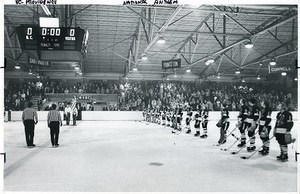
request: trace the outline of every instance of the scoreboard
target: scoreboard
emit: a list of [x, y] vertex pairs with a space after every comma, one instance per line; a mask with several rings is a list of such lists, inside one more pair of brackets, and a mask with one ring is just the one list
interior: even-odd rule
[[59, 28], [50, 28], [35, 26], [26, 25], [22, 25], [18, 27], [17, 26], [16, 30], [22, 50], [24, 50], [30, 56], [43, 60], [81, 60], [83, 55], [86, 51], [82, 50], [87, 48], [87, 44], [88, 32], [78, 27], [74, 28], [61, 27]]

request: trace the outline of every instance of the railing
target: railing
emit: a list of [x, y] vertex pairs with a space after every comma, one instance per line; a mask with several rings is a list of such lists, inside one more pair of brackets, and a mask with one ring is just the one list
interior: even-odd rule
[[85, 93], [82, 94], [78, 93], [67, 93], [69, 94], [61, 93], [45, 93], [45, 97], [48, 102], [59, 102], [70, 101], [76, 96], [78, 101], [84, 100], [82, 101], [90, 100], [90, 99], [94, 101], [92, 102], [117, 102], [118, 100], [118, 95], [116, 94], [103, 94]]

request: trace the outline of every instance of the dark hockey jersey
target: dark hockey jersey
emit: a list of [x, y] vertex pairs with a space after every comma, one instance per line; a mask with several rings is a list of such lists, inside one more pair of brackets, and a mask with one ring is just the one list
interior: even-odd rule
[[292, 129], [293, 125], [293, 121], [292, 114], [288, 111], [282, 111], [284, 112], [279, 112], [276, 117], [276, 126], [274, 127], [279, 128], [284, 128], [288, 130], [286, 131], [290, 131]]
[[206, 121], [209, 115], [209, 110], [208, 109], [204, 109], [202, 115], [202, 116]]
[[257, 121], [259, 117], [259, 110], [258, 106], [254, 105], [253, 106], [249, 106], [248, 120], [249, 119], [253, 119], [253, 121]]
[[200, 125], [201, 121], [201, 116], [202, 118], [201, 111], [197, 111], [199, 112], [196, 112], [194, 119], [195, 119], [195, 125]]
[[238, 117], [240, 121], [245, 121], [247, 119], [249, 110], [249, 107], [245, 105], [243, 105], [240, 107], [239, 116]]
[[229, 117], [229, 113], [228, 108], [223, 108], [221, 111], [221, 119], [224, 121], [228, 121]]
[[269, 126], [271, 122], [271, 118], [272, 110], [269, 108], [263, 108], [262, 110], [261, 108], [260, 115], [260, 125], [263, 126]]

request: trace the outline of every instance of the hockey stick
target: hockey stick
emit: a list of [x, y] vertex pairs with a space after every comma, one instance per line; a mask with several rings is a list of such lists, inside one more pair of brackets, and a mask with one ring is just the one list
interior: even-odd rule
[[227, 148], [223, 149], [222, 147], [221, 150], [223, 151], [227, 151], [233, 147], [233, 145], [235, 145], [239, 140], [240, 139], [236, 139], [236, 140], [232, 145]]
[[[266, 144], [268, 143], [268, 141], [266, 142], [261, 146], [254, 152], [250, 155], [249, 156], [245, 156], [239, 157], [242, 159], [247, 159], [251, 158], [254, 154], [258, 152], [260, 148], [261, 148]], [[276, 136], [272, 136], [269, 140], [269, 141], [273, 138]]]
[[[241, 147], [238, 151], [232, 152], [230, 153], [234, 155], [239, 153], [244, 147], [247, 147], [245, 146]], [[245, 145], [251, 141], [251, 137], [246, 143]], [[258, 129], [256, 133], [255, 131], [254, 137], [259, 131]]]
[[225, 137], [221, 143], [215, 144], [212, 146], [219, 146], [223, 144], [224, 142], [225, 140], [226, 142], [227, 137], [229, 137], [237, 128], [236, 126], [229, 134], [225, 136]]

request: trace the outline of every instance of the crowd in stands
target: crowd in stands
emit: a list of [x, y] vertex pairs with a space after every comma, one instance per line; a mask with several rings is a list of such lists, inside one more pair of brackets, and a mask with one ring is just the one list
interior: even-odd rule
[[[48, 93], [75, 93], [79, 95], [83, 93], [106, 94], [115, 94], [119, 96], [118, 104], [109, 104], [104, 106], [103, 110], [108, 111], [125, 110], [132, 111], [141, 110], [158, 106], [175, 106], [177, 103], [191, 106], [195, 110], [198, 104], [204, 100], [208, 102], [210, 110], [219, 111], [222, 103], [225, 102], [229, 105], [229, 110], [236, 111], [239, 107], [239, 102], [241, 98], [248, 98], [253, 97], [260, 101], [265, 100], [269, 102], [274, 111], [280, 101], [284, 101], [291, 105], [290, 110], [297, 110], [295, 103], [291, 103], [296, 97], [292, 95], [291, 88], [289, 91], [281, 87], [259, 83], [232, 83], [206, 82], [202, 83], [198, 82], [168, 81], [136, 81], [130, 80], [125, 83], [118, 81], [110, 81], [92, 80], [73, 83], [67, 83], [62, 81], [45, 79], [43, 82], [28, 82], [18, 83], [7, 81], [5, 84], [5, 110], [23, 110], [27, 101], [29, 101], [33, 95], [41, 97], [38, 103], [39, 110], [45, 101], [45, 95]], [[298, 90], [296, 88], [292, 90]]]

